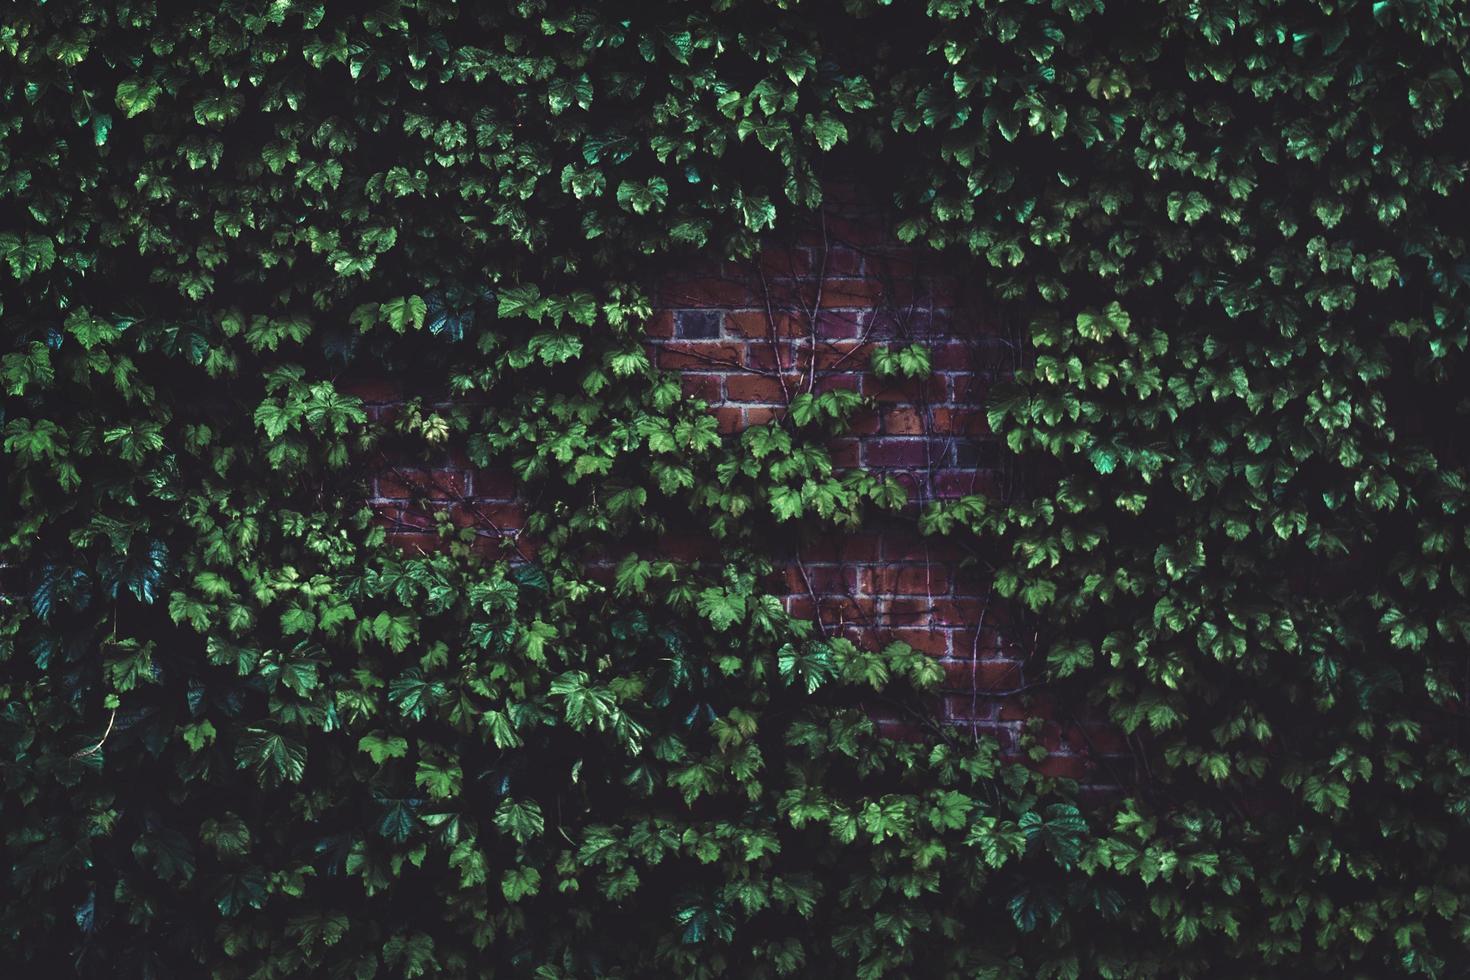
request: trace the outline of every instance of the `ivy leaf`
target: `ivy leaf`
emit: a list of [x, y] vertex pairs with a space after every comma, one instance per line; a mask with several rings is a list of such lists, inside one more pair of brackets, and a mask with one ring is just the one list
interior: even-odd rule
[[250, 767], [254, 769], [258, 781], [262, 787], [273, 787], [282, 781], [299, 782], [303, 777], [307, 760], [307, 748], [278, 733], [259, 728], [249, 728], [239, 742], [236, 753], [236, 763], [241, 768]]
[[744, 619], [746, 614], [746, 598], [742, 595], [731, 593], [719, 587], [705, 588], [699, 595], [698, 606], [700, 614], [710, 621], [716, 631], [723, 632]]
[[163, 90], [155, 80], [134, 78], [121, 81], [116, 88], [115, 100], [118, 107], [130, 119], [154, 107]]
[[533, 802], [514, 801], [508, 798], [500, 803], [495, 814], [495, 824], [503, 831], [509, 834], [519, 843], [523, 844], [530, 839], [541, 834], [544, 826], [544, 820], [540, 808]]
[[404, 736], [387, 734], [381, 731], [375, 731], [360, 737], [358, 744], [359, 750], [368, 753], [375, 764], [382, 764], [391, 758], [405, 758], [408, 750], [408, 741]]
[[227, 918], [238, 916], [248, 908], [258, 910], [264, 907], [266, 896], [267, 881], [263, 873], [258, 869], [253, 868], [244, 871], [224, 874], [214, 893], [216, 904], [221, 914]]
[[783, 679], [801, 686], [808, 694], [813, 693], [822, 685], [836, 676], [838, 669], [828, 645], [824, 643], [811, 643], [800, 647], [792, 644], [785, 644], [778, 653], [778, 670]]
[[524, 866], [506, 872], [503, 876], [501, 881], [502, 891], [506, 899], [511, 902], [517, 902], [526, 897], [536, 894], [540, 888], [540, 874], [534, 867]]
[[410, 327], [416, 330], [423, 327], [427, 313], [427, 303], [418, 295], [388, 299], [379, 306], [379, 314], [385, 323], [397, 333], [403, 333]]
[[461, 768], [457, 763], [449, 762], [441, 764], [421, 759], [416, 766], [415, 781], [432, 799], [449, 799], [459, 795], [463, 777]]
[[379, 824], [379, 833], [384, 837], [399, 843], [406, 841], [419, 820], [415, 813], [420, 801], [407, 799], [394, 799], [386, 801], [384, 812]]

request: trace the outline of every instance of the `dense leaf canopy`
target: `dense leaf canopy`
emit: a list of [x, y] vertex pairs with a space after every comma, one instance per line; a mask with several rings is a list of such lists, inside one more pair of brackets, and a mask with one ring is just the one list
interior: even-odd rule
[[[1470, 617], [1463, 417], [1467, 408], [1466, 11], [1438, 1], [1105, 3], [1100, 0], [674, 4], [224, 2], [208, 5], [50, 0], [0, 12], [0, 377], [4, 464], [0, 550], [12, 588], [0, 621], [0, 954], [32, 975], [107, 977], [1294, 976], [1457, 976], [1470, 935], [1470, 771], [1464, 721]], [[1148, 777], [1080, 810], [1067, 787], [940, 730], [926, 744], [880, 740], [861, 704], [915, 708], [936, 665], [904, 647], [865, 652], [792, 618], [757, 586], [783, 534], [856, 525], [898, 501], [875, 474], [833, 475], [823, 446], [849, 413], [842, 399], [727, 440], [639, 343], [658, 273], [705, 256], [737, 256], [821, 206], [824, 180], [858, 173], [893, 210], [901, 236], [959, 262], [1030, 328], [1024, 368], [990, 404], [990, 424], [1032, 474], [1013, 499], [967, 498], [926, 510], [923, 531], [970, 546], [1030, 631], [1056, 702], [1097, 707], [1130, 737]], [[476, 464], [514, 469], [544, 545], [532, 562], [446, 526], [442, 552], [402, 555], [360, 502], [373, 467], [463, 442]], [[342, 377], [399, 376], [423, 395], [392, 421], [371, 420]], [[721, 538], [727, 563], [692, 569], [661, 558], [657, 534], [690, 529]], [[874, 368], [923, 372], [921, 353], [885, 351]], [[820, 485], [833, 503], [818, 514], [780, 504]], [[595, 554], [620, 562], [608, 585], [586, 567]]]

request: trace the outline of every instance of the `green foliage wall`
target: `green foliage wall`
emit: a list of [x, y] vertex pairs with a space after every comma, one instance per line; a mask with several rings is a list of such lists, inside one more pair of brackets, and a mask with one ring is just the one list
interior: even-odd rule
[[[0, 551], [15, 583], [0, 625], [0, 953], [28, 975], [274, 977], [523, 976], [1456, 976], [1470, 937], [1468, 830], [1466, 471], [1465, 9], [1437, 2], [1109, 4], [1090, 0], [680, 4], [224, 3], [191, 13], [177, 5], [51, 1], [0, 13], [0, 213], [4, 491]], [[901, 503], [892, 484], [870, 473], [835, 474], [822, 447], [854, 407], [835, 394], [730, 441], [642, 351], [647, 288], [665, 268], [703, 256], [750, 254], [764, 234], [821, 205], [821, 175], [857, 172], [893, 204], [906, 239], [954, 255], [1031, 325], [1028, 365], [991, 406], [991, 425], [1035, 473], [1018, 499], [967, 498], [926, 512], [924, 531], [972, 544], [1039, 644], [1052, 697], [1104, 710], [1134, 743], [1148, 778], [1082, 810], [1071, 790], [940, 729], [923, 745], [879, 740], [861, 704], [920, 711], [934, 663], [901, 647], [865, 653], [790, 618], [755, 586], [781, 536], [852, 526]], [[535, 505], [529, 528], [546, 542], [535, 563], [488, 559], [448, 529], [443, 553], [401, 556], [358, 502], [373, 461], [464, 444], [477, 464], [511, 466]], [[403, 375], [455, 408], [412, 407], [394, 424], [374, 424], [338, 383], [347, 374]], [[653, 543], [671, 529], [716, 535], [729, 563], [695, 570], [661, 559]], [[611, 586], [587, 572], [594, 554], [622, 561]]]

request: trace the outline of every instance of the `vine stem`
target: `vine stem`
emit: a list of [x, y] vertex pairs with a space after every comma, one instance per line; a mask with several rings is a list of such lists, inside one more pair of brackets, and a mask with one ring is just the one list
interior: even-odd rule
[[107, 727], [100, 740], [89, 748], [83, 749], [76, 752], [70, 758], [74, 760], [89, 756], [101, 750], [114, 727], [117, 713], [117, 709], [113, 707]]

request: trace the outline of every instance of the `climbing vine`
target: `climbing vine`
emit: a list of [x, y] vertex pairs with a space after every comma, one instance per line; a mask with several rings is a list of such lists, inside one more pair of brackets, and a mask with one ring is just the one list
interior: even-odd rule
[[[1464, 705], [1470, 620], [1463, 431], [1467, 339], [1466, 14], [1442, 2], [1110, 4], [1090, 0], [672, 4], [224, 2], [196, 12], [153, 2], [53, 0], [0, 13], [0, 413], [5, 492], [0, 497], [0, 808], [3, 958], [36, 975], [177, 977], [777, 976], [1130, 977], [1455, 975], [1470, 929]], [[963, 545], [1033, 641], [1034, 711], [1101, 711], [1135, 750], [1140, 777], [1088, 797], [931, 718], [937, 663], [901, 644], [870, 650], [794, 616], [764, 585], [792, 541], [906, 514], [904, 489], [880, 472], [834, 467], [828, 448], [863, 398], [807, 385], [781, 417], [728, 437], [642, 344], [659, 276], [694, 260], [751, 259], [770, 236], [822, 213], [825, 181], [856, 178], [891, 210], [901, 238], [967, 270], [1026, 331], [1013, 380], [989, 395], [989, 424], [1023, 474], [1002, 492], [928, 503], [921, 531]], [[365, 502], [383, 468], [429, 466], [449, 452], [513, 475], [528, 512], [523, 538], [442, 509], [437, 547], [403, 551]], [[920, 379], [931, 366], [921, 337], [873, 353], [875, 375]], [[410, 393], [400, 412], [372, 415], [347, 382], [394, 378]], [[718, 541], [720, 561], [686, 564], [659, 553], [671, 533]], [[873, 710], [918, 720], [917, 740], [880, 738]]]

